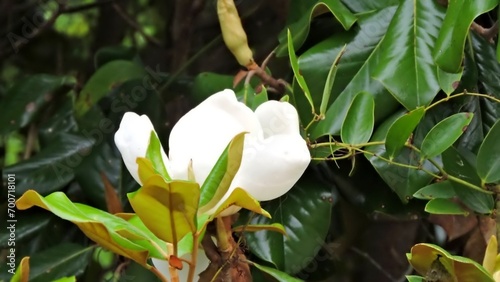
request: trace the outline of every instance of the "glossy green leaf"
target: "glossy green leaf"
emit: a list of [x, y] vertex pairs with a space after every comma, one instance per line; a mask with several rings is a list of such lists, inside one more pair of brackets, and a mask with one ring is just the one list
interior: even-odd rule
[[171, 243], [175, 246], [186, 234], [196, 232], [196, 215], [198, 210], [199, 194], [200, 189], [198, 183], [183, 181], [178, 181], [166, 182], [162, 176], [158, 175], [153, 175], [144, 182], [142, 188], [135, 193], [129, 195], [129, 200], [132, 207], [137, 215], [148, 229], [159, 238], [164, 241]]
[[[420, 243], [412, 247], [411, 252], [407, 256], [410, 263], [419, 274], [424, 275], [429, 279], [440, 279], [443, 281], [449, 281], [466, 282], [471, 281], [494, 282], [493, 278], [488, 273], [481, 265], [471, 259], [452, 255], [440, 247], [432, 244]], [[429, 277], [430, 274], [434, 277]]]
[[256, 93], [253, 99], [251, 107], [255, 112], [255, 109], [263, 103], [269, 100], [268, 95], [267, 89], [264, 87], [262, 87], [260, 93]]
[[[389, 156], [384, 145], [378, 145], [374, 146], [367, 146], [365, 149], [370, 153], [365, 153], [365, 156], [370, 162], [384, 181], [399, 197], [403, 203], [407, 203], [414, 193], [421, 188], [427, 185], [432, 181], [433, 177], [424, 171], [411, 168], [394, 165], [388, 162]], [[420, 155], [416, 152], [407, 148], [403, 148], [400, 153], [392, 161], [406, 165], [417, 167], [421, 165], [425, 169], [434, 173], [438, 173], [438, 170], [427, 160], [420, 164]], [[384, 141], [390, 127], [404, 112], [400, 111], [389, 118], [380, 125], [373, 135], [371, 141]], [[422, 135], [419, 131], [419, 127], [421, 127], [431, 115], [424, 117], [424, 118], [415, 132], [413, 140], [417, 145], [422, 139]]]
[[127, 60], [132, 61], [137, 54], [135, 49], [132, 47], [120, 45], [114, 46], [106, 46], [101, 48], [95, 53], [94, 58], [94, 64], [96, 69], [100, 68], [107, 63], [116, 60]]
[[440, 154], [448, 148], [452, 146], [455, 142], [463, 133], [467, 128], [473, 117], [473, 114], [469, 113], [457, 113], [441, 121], [433, 127], [425, 137], [421, 146], [421, 152], [422, 154], [421, 159], [432, 158]]
[[419, 106], [426, 106], [431, 102], [440, 89], [437, 76], [437, 66], [433, 63], [432, 52], [444, 15], [444, 8], [434, 1], [423, 1], [403, 0], [400, 5], [388, 29], [382, 45], [383, 52], [381, 62], [377, 67], [375, 74], [376, 79], [380, 80], [396, 99], [410, 111]]
[[142, 78], [147, 76], [145, 69], [134, 63], [129, 61], [119, 60], [115, 60], [104, 65], [93, 74], [84, 86], [75, 102], [75, 114], [78, 119], [82, 118], [87, 111], [114, 88], [128, 80]]
[[499, 144], [500, 136], [500, 120], [498, 120], [489, 131], [479, 149], [477, 160], [477, 172], [483, 183], [491, 183], [496, 182], [500, 180], [500, 148]]
[[132, 259], [145, 266], [147, 265], [148, 254], [154, 257], [164, 258], [164, 255], [150, 243], [154, 241], [145, 234], [121, 218], [86, 205], [71, 202], [63, 192], [55, 192], [43, 198], [33, 190], [29, 190], [21, 197], [16, 201], [17, 208], [21, 210], [28, 209], [34, 206], [38, 206], [51, 212], [61, 218], [72, 222], [78, 226], [87, 237], [109, 250], [121, 255]]
[[341, 136], [343, 143], [354, 144], [366, 143], [370, 138], [373, 132], [374, 124], [374, 110], [375, 106], [373, 96], [366, 92], [362, 92], [357, 94], [348, 110], [346, 117], [342, 125], [341, 132]]
[[487, 214], [491, 213], [494, 207], [494, 201], [492, 195], [481, 189], [481, 181], [473, 164], [475, 164], [475, 160], [470, 159], [470, 156], [466, 157], [467, 151], [459, 151], [453, 147], [451, 147], [442, 153], [442, 157], [444, 168], [447, 173], [448, 174], [473, 185], [482, 191], [475, 190], [469, 187], [450, 179], [451, 182], [459, 199], [469, 208], [478, 213]]
[[63, 86], [70, 87], [75, 83], [75, 79], [67, 76], [62, 77], [43, 74], [38, 74], [21, 80], [13, 85], [7, 92], [5, 98], [1, 100], [2, 109], [0, 112], [0, 135], [3, 135], [19, 128], [23, 128], [36, 118], [39, 113], [44, 110], [46, 105], [55, 98], [55, 92]]
[[214, 207], [227, 192], [234, 177], [239, 169], [241, 162], [243, 151], [245, 132], [238, 134], [232, 139], [219, 158], [202, 185], [200, 195], [199, 212], [204, 213]]
[[463, 208], [460, 204], [449, 199], [436, 198], [431, 200], [427, 203], [425, 207], [425, 211], [431, 214], [435, 214], [456, 215], [465, 215], [465, 216], [469, 214], [469, 212]]
[[[343, 27], [346, 30], [350, 29], [352, 25], [356, 22], [356, 16], [349, 11], [340, 0], [325, 0], [321, 1], [313, 1], [308, 11], [300, 10], [300, 18], [295, 22], [286, 27], [286, 30], [290, 30], [290, 31], [294, 38], [292, 42], [294, 50], [300, 48], [306, 39], [309, 32], [311, 19], [314, 17], [330, 12]], [[288, 36], [286, 33], [282, 32], [279, 37], [280, 44], [276, 50], [277, 56], [282, 56], [286, 54], [287, 47], [289, 43]]]
[[77, 281], [75, 276], [70, 276], [72, 277], [63, 277], [53, 281], [54, 282], [75, 282]]
[[55, 139], [37, 154], [29, 159], [20, 162], [12, 166], [6, 167], [3, 171], [2, 177], [5, 182], [9, 174], [16, 174], [16, 189], [15, 193], [19, 197], [26, 191], [30, 189], [36, 189], [40, 194], [45, 195], [60, 189], [69, 183], [75, 176], [74, 170], [80, 164], [82, 160], [89, 152], [93, 144], [93, 140], [76, 135], [63, 133], [54, 138]]
[[430, 200], [435, 199], [448, 199], [453, 198], [456, 194], [452, 183], [448, 180], [438, 182], [433, 183], [422, 188], [415, 192], [413, 196], [419, 199], [426, 199]]
[[405, 145], [408, 140], [422, 118], [426, 110], [422, 107], [418, 108], [398, 118], [393, 124], [392, 124], [387, 133], [385, 146], [390, 160], [394, 159], [399, 153]]
[[155, 131], [151, 131], [150, 135], [149, 144], [146, 153], [146, 158], [150, 160], [155, 170], [168, 181], [168, 180], [172, 180], [171, 179], [168, 173], [165, 165], [165, 161], [162, 155], [163, 150], [161, 144], [157, 135]]
[[440, 86], [440, 87], [448, 96], [452, 94], [455, 91], [459, 84], [463, 73], [463, 68], [460, 68], [458, 73], [450, 73], [446, 72], [439, 68], [437, 74], [438, 78], [438, 82]]
[[304, 281], [291, 276], [284, 272], [278, 270], [274, 268], [269, 267], [257, 264], [258, 263], [251, 262], [251, 265], [257, 268], [261, 271], [268, 274], [274, 278], [279, 282], [297, 282]]
[[[49, 214], [45, 213], [36, 212], [24, 212], [16, 214], [16, 233], [15, 242], [19, 244], [24, 241], [29, 239], [34, 235], [38, 233], [45, 228], [49, 224], [50, 220], [53, 216]], [[9, 229], [3, 228], [3, 230], [0, 230], [0, 248], [7, 248], [9, 243], [10, 233]]]
[[[262, 203], [262, 207], [271, 213], [271, 219], [260, 216], [253, 216], [249, 224], [268, 224], [279, 223], [283, 225], [288, 236], [286, 237], [279, 233], [272, 231], [244, 232], [247, 245], [254, 255], [273, 264], [280, 270], [290, 274], [297, 273], [311, 261], [320, 249], [328, 232], [333, 201], [331, 187], [320, 181], [314, 176], [304, 177], [284, 196], [274, 200]], [[243, 225], [248, 223], [248, 216], [241, 214], [238, 222]]]
[[80, 275], [84, 272], [89, 260], [90, 253], [93, 247], [86, 247], [71, 243], [61, 243], [61, 244], [34, 254], [30, 258], [29, 262], [30, 274], [30, 282], [39, 282], [54, 281], [69, 276]]
[[[312, 47], [301, 55], [299, 59], [300, 68], [306, 80], [310, 82], [309, 86], [313, 97], [319, 99], [326, 83], [323, 78], [327, 76], [332, 62], [346, 43], [346, 51], [339, 62], [337, 75], [332, 90], [330, 99], [332, 103], [326, 112], [325, 119], [320, 121], [310, 131], [312, 140], [328, 134], [338, 135], [349, 106], [356, 95], [360, 92], [369, 90], [369, 93], [373, 95], [375, 102], [375, 120], [379, 121], [394, 111], [399, 104], [380, 82], [373, 78], [375, 69], [381, 62], [381, 40], [385, 35], [389, 24], [396, 10], [396, 7], [388, 7], [375, 12], [360, 15], [358, 20], [359, 28], [353, 31], [336, 34]], [[301, 108], [302, 104], [297, 102], [297, 109], [303, 122], [309, 122], [311, 118], [304, 121], [303, 117], [308, 113]]]
[[293, 41], [292, 36], [290, 31], [289, 29], [287, 34], [288, 44], [288, 53], [290, 61], [291, 66], [294, 74], [295, 79], [302, 90], [311, 108], [311, 113], [315, 113], [315, 108], [313, 100], [311, 96], [311, 93], [305, 80], [301, 72], [293, 44]]
[[357, 14], [369, 13], [374, 11], [378, 11], [385, 8], [392, 6], [396, 6], [399, 4], [399, 0], [390, 0], [368, 1], [350, 1], [344, 0], [343, 2], [350, 10], [355, 12]]
[[338, 54], [334, 61], [333, 62], [325, 82], [325, 86], [323, 92], [322, 98], [320, 106], [320, 118], [324, 118], [325, 113], [329, 104], [330, 96], [336, 76], [340, 59], [345, 52], [346, 48], [346, 44], [344, 46]]
[[437, 65], [446, 72], [455, 73], [459, 72], [462, 64], [466, 39], [471, 25], [476, 17], [491, 10], [499, 4], [497, 0], [472, 1], [464, 0], [453, 0], [448, 3], [446, 11], [446, 15], [443, 22], [433, 51], [434, 59]]

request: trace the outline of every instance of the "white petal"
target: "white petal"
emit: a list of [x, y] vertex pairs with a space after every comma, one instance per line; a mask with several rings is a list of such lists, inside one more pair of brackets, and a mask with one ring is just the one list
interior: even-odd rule
[[258, 118], [264, 133], [264, 138], [274, 135], [283, 134], [299, 134], [299, 121], [298, 114], [295, 108], [290, 104], [286, 102], [271, 101], [267, 101], [258, 107], [255, 112]]
[[[195, 273], [195, 280], [197, 282], [199, 274], [205, 270], [208, 266], [210, 262], [202, 248], [200, 249], [197, 256], [197, 261]], [[152, 258], [153, 265], [166, 277], [170, 277], [169, 269], [169, 265], [168, 261]], [[187, 263], [183, 263], [183, 269], [178, 271], [179, 279], [182, 282], [187, 281], [188, 277], [189, 270], [189, 266]], [[188, 254], [182, 257], [189, 260], [191, 259], [190, 254]]]
[[274, 199], [281, 196], [290, 190], [304, 172], [310, 161], [310, 154], [306, 143], [299, 134], [278, 134], [265, 139], [251, 147], [245, 148], [241, 166], [232, 183], [231, 188], [239, 187], [243, 188], [259, 201], [265, 201]]
[[201, 186], [213, 167], [219, 157], [232, 138], [239, 133], [245, 131], [251, 132], [258, 135], [261, 131], [260, 125], [254, 113], [242, 103], [238, 102], [234, 93], [232, 90], [224, 90], [213, 95], [182, 117], [175, 125], [171, 132], [169, 140], [169, 148], [170, 167], [169, 171], [172, 177], [178, 179], [187, 179], [187, 171], [190, 160], [192, 160], [195, 179]]
[[[131, 175], [140, 184], [142, 184], [138, 175], [138, 166], [135, 160], [139, 157], [145, 157], [149, 143], [151, 132], [154, 128], [149, 118], [145, 115], [140, 116], [132, 112], [126, 112], [123, 117], [118, 131], [116, 132], [114, 137], [115, 143], [121, 154], [124, 162]], [[162, 147], [161, 152], [164, 163], [168, 168], [168, 159]]]

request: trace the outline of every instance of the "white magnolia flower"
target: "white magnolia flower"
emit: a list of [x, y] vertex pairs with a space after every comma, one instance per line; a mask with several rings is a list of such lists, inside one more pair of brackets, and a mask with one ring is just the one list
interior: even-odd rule
[[[237, 187], [243, 188], [259, 201], [272, 200], [285, 194], [296, 182], [304, 172], [310, 161], [310, 155], [306, 143], [299, 133], [299, 121], [296, 109], [287, 102], [269, 101], [260, 105], [255, 112], [237, 100], [233, 90], [224, 90], [213, 95], [183, 116], [175, 125], [170, 134], [169, 143], [170, 148], [168, 158], [162, 148], [162, 156], [171, 179], [188, 179], [188, 167], [191, 161], [196, 182], [202, 185], [225, 148], [234, 136], [242, 132], [246, 132], [242, 162], [228, 192], [221, 202]], [[126, 167], [137, 182], [141, 184], [138, 173], [137, 157], [145, 157], [151, 132], [154, 128], [148, 117], [144, 115], [140, 116], [131, 112], [126, 112], [115, 135], [115, 142], [122, 155]]]

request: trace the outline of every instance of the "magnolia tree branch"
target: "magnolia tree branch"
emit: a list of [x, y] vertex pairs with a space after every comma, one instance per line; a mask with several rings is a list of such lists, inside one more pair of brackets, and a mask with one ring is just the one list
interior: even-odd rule
[[476, 32], [487, 40], [491, 43], [494, 43], [494, 37], [497, 36], [499, 30], [498, 21], [498, 20], [489, 28], [485, 28], [475, 22], [472, 22], [471, 29], [472, 30]]

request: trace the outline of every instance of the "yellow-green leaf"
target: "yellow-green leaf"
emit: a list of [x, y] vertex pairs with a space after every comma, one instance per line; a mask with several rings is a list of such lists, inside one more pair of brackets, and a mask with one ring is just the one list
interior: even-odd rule
[[214, 218], [226, 209], [232, 206], [238, 206], [254, 212], [265, 216], [271, 218], [270, 214], [268, 212], [261, 208], [260, 203], [255, 199], [247, 192], [241, 188], [235, 188], [228, 198], [218, 207], [216, 211], [211, 217]]
[[278, 223], [274, 223], [270, 224], [263, 224], [247, 225], [243, 225], [232, 228], [233, 232], [255, 232], [259, 231], [266, 230], [277, 232], [287, 236], [285, 229], [282, 224]]
[[142, 188], [133, 194], [129, 194], [129, 199], [132, 207], [137, 215], [148, 229], [161, 240], [177, 245], [178, 241], [187, 234], [191, 232], [196, 232], [196, 217], [200, 192], [199, 185], [193, 182], [179, 181], [166, 182], [164, 178], [160, 175], [154, 175], [146, 180]]
[[29, 274], [30, 270], [29, 263], [30, 257], [23, 257], [15, 273], [12, 277], [10, 281], [13, 282], [28, 282], [29, 280]]
[[418, 273], [433, 281], [445, 281], [468, 282], [473, 282], [477, 281], [486, 282], [494, 282], [492, 278], [482, 266], [470, 259], [463, 257], [450, 255], [446, 250], [432, 244], [420, 243], [412, 247], [411, 252], [407, 256], [410, 263]]
[[133, 260], [146, 267], [151, 267], [146, 263], [149, 255], [159, 258], [165, 258], [165, 254], [160, 250], [151, 244], [152, 240], [148, 235], [133, 226], [123, 219], [92, 207], [77, 203], [71, 202], [63, 192], [55, 192], [45, 197], [43, 197], [33, 190], [29, 190], [18, 199], [16, 203], [18, 210], [24, 210], [36, 206], [40, 207], [49, 211], [61, 218], [72, 222], [78, 226], [86, 236], [103, 247], [113, 252]]

